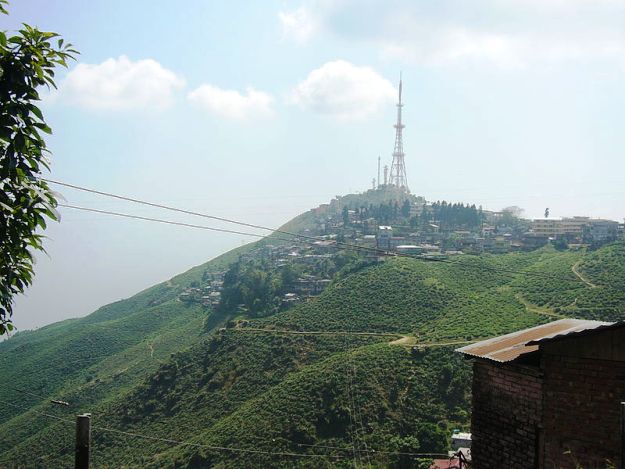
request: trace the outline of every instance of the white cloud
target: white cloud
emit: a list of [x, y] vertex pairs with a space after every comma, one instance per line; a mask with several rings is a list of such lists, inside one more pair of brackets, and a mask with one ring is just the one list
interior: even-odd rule
[[292, 38], [299, 43], [304, 43], [317, 31], [317, 25], [314, 17], [306, 7], [301, 7], [293, 11], [289, 12], [280, 11], [278, 15], [281, 24], [284, 37]]
[[326, 63], [319, 68], [312, 71], [305, 80], [298, 84], [292, 95], [292, 100], [303, 108], [342, 119], [356, 119], [363, 118], [374, 113], [381, 107], [392, 102], [396, 96], [396, 92], [392, 84], [369, 67], [361, 67], [342, 60], [338, 60]]
[[530, 52], [524, 42], [506, 35], [486, 33], [464, 29], [451, 29], [429, 36], [429, 42], [421, 41], [407, 41], [385, 42], [382, 46], [382, 56], [388, 59], [395, 59], [406, 62], [430, 65], [450, 65], [462, 62], [475, 61], [481, 61], [493, 63], [503, 68], [519, 68], [524, 66], [528, 60], [527, 53]]
[[59, 90], [51, 95], [51, 100], [65, 102], [85, 108], [99, 110], [120, 110], [143, 109], [161, 110], [170, 106], [174, 99], [174, 92], [184, 86], [184, 80], [173, 72], [165, 68], [155, 60], [149, 59], [134, 61], [123, 55], [118, 58], [110, 58], [97, 65], [87, 64], [79, 64], [70, 71], [59, 87]]
[[374, 0], [345, 0], [330, 2], [319, 0], [304, 0], [300, 7], [291, 13], [294, 31], [306, 31], [305, 27], [298, 29], [295, 19], [301, 17], [299, 24], [313, 24], [315, 29], [303, 35], [307, 38], [312, 34], [326, 33], [349, 41], [360, 42], [378, 50], [383, 58], [429, 66], [446, 66], [469, 63], [489, 64], [503, 68], [515, 68], [574, 62], [596, 62], [613, 63], [621, 67], [625, 62], [625, 32], [622, 27], [625, 17], [625, 3], [621, 0], [476, 0], [472, 2], [460, 2], [456, 0], [442, 0], [438, 2], [415, 2], [411, 0], [387, 0], [383, 8]]
[[235, 90], [226, 90], [207, 84], [203, 84], [188, 94], [188, 99], [193, 103], [213, 113], [226, 118], [235, 119], [243, 119], [257, 117], [269, 116], [273, 115], [273, 104], [274, 100], [271, 95], [248, 87], [244, 95]]
[[381, 48], [383, 57], [410, 63], [417, 63], [425, 65], [450, 65], [473, 62], [489, 63], [503, 69], [525, 68], [537, 64], [572, 62], [584, 62], [598, 60], [625, 62], [625, 43], [620, 37], [589, 37], [582, 41], [580, 36], [574, 40], [566, 40], [562, 38], [535, 34], [510, 34], [492, 33], [462, 28], [435, 31], [429, 38], [429, 42], [415, 40], [411, 41], [398, 40], [394, 42], [383, 42]]

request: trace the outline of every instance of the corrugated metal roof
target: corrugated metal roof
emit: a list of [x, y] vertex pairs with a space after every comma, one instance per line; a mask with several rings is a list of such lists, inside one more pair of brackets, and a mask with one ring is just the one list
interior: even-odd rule
[[553, 336], [546, 337], [539, 339], [534, 340], [528, 343], [528, 345], [541, 344], [546, 342], [559, 340], [571, 337], [577, 337], [590, 334], [596, 333], [602, 331], [611, 330], [620, 328], [625, 327], [625, 321], [619, 321], [611, 323], [605, 322], [597, 327], [578, 330], [569, 332], [565, 334], [560, 334]]
[[540, 341], [579, 332], [610, 326], [614, 324], [606, 322], [574, 319], [563, 319], [557, 321], [475, 343], [458, 349], [455, 351], [471, 356], [483, 358], [499, 362], [510, 362], [522, 356], [538, 350]]

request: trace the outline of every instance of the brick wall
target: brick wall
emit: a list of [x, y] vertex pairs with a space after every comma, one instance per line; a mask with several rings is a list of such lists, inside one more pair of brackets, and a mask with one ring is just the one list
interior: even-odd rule
[[472, 469], [491, 469], [495, 468], [526, 469], [536, 468], [539, 440], [539, 426], [541, 418], [542, 382], [538, 368], [513, 364], [502, 364], [476, 359], [473, 366], [472, 455]]
[[[543, 353], [542, 364], [545, 373], [544, 396], [544, 413], [545, 441], [544, 445], [545, 467], [574, 468], [577, 461], [586, 469], [606, 467], [606, 459], [616, 464], [620, 447], [619, 422], [620, 416], [619, 402], [625, 400], [625, 362], [618, 361]], [[570, 355], [574, 355], [575, 350], [564, 350]]]

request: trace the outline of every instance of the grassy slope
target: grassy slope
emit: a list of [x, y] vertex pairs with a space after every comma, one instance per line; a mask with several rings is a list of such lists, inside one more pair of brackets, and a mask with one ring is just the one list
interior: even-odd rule
[[[83, 318], [66, 320], [32, 331], [19, 332], [9, 340], [0, 343], [0, 373], [3, 378], [0, 388], [0, 401], [17, 404], [22, 407], [0, 406], [0, 421], [3, 435], [8, 435], [0, 440], [0, 452], [11, 447], [24, 436], [52, 422], [33, 418], [33, 413], [24, 412], [30, 408], [34, 411], [51, 411], [56, 408], [47, 401], [51, 398], [60, 399], [72, 403], [71, 412], [76, 412], [119, 395], [156, 371], [159, 365], [170, 358], [170, 354], [180, 351], [198, 342], [208, 311], [197, 306], [189, 306], [176, 301], [177, 295], [192, 282], [200, 279], [204, 271], [222, 269], [243, 252], [250, 249], [249, 245], [234, 250], [203, 265], [198, 266], [163, 283], [147, 289], [130, 298], [110, 304]], [[28, 390], [31, 394], [19, 392], [15, 389]]]
[[[0, 406], [0, 430], [3, 436], [0, 442], [0, 455], [21, 441], [34, 444], [28, 437], [41, 431], [57, 438], [55, 421], [38, 418], [36, 412], [65, 412], [72, 416], [81, 411], [88, 411], [113, 399], [118, 398], [156, 371], [160, 364], [169, 359], [171, 354], [187, 348], [201, 341], [203, 325], [209, 312], [198, 307], [184, 305], [176, 301], [178, 294], [193, 282], [200, 280], [204, 272], [223, 270], [238, 257], [263, 241], [234, 249], [165, 282], [146, 289], [130, 298], [106, 305], [84, 318], [66, 320], [32, 331], [19, 332], [9, 340], [0, 343], [0, 374], [4, 377], [0, 386], [0, 402], [11, 403]], [[283, 227], [299, 231], [310, 224], [310, 214], [302, 214]], [[60, 408], [50, 403], [48, 399], [60, 399], [71, 403], [70, 408]], [[30, 393], [18, 392], [19, 388]]]
[[[297, 336], [228, 329], [171, 358], [144, 382], [109, 400], [92, 402], [95, 423], [145, 434], [220, 446], [265, 449], [271, 451], [320, 452], [301, 444], [318, 444], [348, 448], [357, 427], [364, 436], [356, 439], [356, 446], [390, 450], [428, 448], [427, 443], [410, 440], [426, 424], [460, 425], [467, 422], [468, 368], [447, 348], [429, 349], [416, 358], [404, 347], [389, 345], [389, 337]], [[559, 253], [548, 249], [526, 254], [458, 258], [449, 264], [397, 259], [357, 272], [331, 286], [321, 297], [278, 315], [253, 322], [254, 327], [297, 330], [376, 331], [415, 335], [423, 342], [463, 340], [500, 334], [554, 319], [559, 304], [570, 305], [572, 291], [579, 300], [605, 287], [589, 268], [621, 248], [618, 244], [593, 253]], [[252, 461], [250, 454], [234, 454], [189, 448], [175, 448], [159, 442], [133, 439], [94, 430], [95, 459], [113, 464], [196, 467], [208, 464], [244, 467]], [[35, 444], [47, 448], [52, 465], [72, 460], [65, 448], [72, 438], [56, 443], [56, 435], [48, 428], [5, 455], [8, 461], [25, 460]], [[327, 450], [329, 457], [297, 460], [299, 464], [344, 464], [347, 450]], [[293, 466], [292, 457], [271, 458], [255, 455], [254, 464]], [[579, 269], [599, 284], [592, 290], [574, 275], [570, 267], [579, 262]], [[492, 268], [539, 271], [540, 277], [498, 272]], [[349, 409], [358, 409], [362, 427], [349, 422]], [[400, 463], [388, 455], [377, 455], [379, 464]], [[584, 318], [586, 311], [571, 306], [566, 312]], [[613, 298], [605, 298], [594, 306], [612, 308]], [[24, 417], [23, 423], [32, 429], [33, 418]], [[528, 301], [535, 302], [536, 311], [527, 309]], [[615, 308], [623, 311], [624, 302]]]
[[[71, 462], [71, 424], [37, 416], [33, 411], [53, 412], [71, 417], [78, 411], [94, 412], [94, 424], [170, 438], [220, 445], [300, 452], [307, 449], [295, 443], [349, 446], [356, 427], [346, 415], [346, 399], [356, 399], [364, 427], [356, 444], [391, 450], [424, 448], [424, 443], [410, 440], [424, 423], [466, 424], [468, 370], [448, 348], [432, 350], [415, 359], [406, 348], [388, 345], [389, 337], [297, 336], [228, 330], [204, 341], [199, 332], [206, 313], [173, 300], [181, 288], [200, 278], [206, 268], [222, 269], [242, 251], [236, 250], [126, 300], [104, 307], [86, 318], [64, 322], [19, 335], [0, 345], [0, 370], [13, 387], [23, 387], [39, 395], [58, 397], [77, 405], [68, 409], [54, 408], [37, 397], [13, 392], [7, 385], [0, 387], [0, 398], [32, 409], [23, 413], [5, 405], [1, 411], [0, 462], [32, 461], [32, 454], [44, 456], [34, 467], [57, 467]], [[298, 330], [375, 331], [414, 335], [424, 342], [462, 340], [500, 334], [554, 319], [556, 314], [613, 319], [622, 318], [625, 304], [623, 295], [625, 252], [621, 243], [592, 253], [560, 253], [547, 249], [525, 254], [456, 258], [449, 264], [397, 259], [358, 272], [331, 286], [321, 297], [273, 317], [255, 321], [255, 327]], [[210, 463], [244, 467], [250, 459], [228, 453], [178, 448], [152, 441], [131, 439], [94, 430], [95, 457], [99, 464], [123, 465], [190, 466]], [[544, 276], [536, 277], [492, 271], [496, 268], [536, 271]], [[590, 289], [570, 269], [573, 265], [599, 287]], [[288, 229], [300, 229], [311, 222], [306, 214], [294, 220]], [[346, 398], [346, 380], [351, 367], [354, 385]], [[293, 460], [271, 459], [276, 464], [293, 465]], [[436, 382], [442, 373], [449, 382], [445, 385]], [[380, 457], [380, 463], [392, 463], [391, 457]], [[260, 466], [269, 462], [256, 455]], [[345, 451], [338, 449], [334, 455], [344, 457]], [[279, 442], [266, 441], [269, 434]]]

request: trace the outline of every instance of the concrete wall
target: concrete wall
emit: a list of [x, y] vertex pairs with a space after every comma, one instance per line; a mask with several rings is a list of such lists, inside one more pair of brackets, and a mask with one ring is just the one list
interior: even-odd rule
[[527, 469], [537, 467], [537, 456], [540, 452], [541, 442], [540, 422], [541, 418], [542, 380], [538, 368], [511, 364], [501, 364], [476, 358], [473, 369], [472, 452], [472, 469], [490, 469], [494, 468]]

